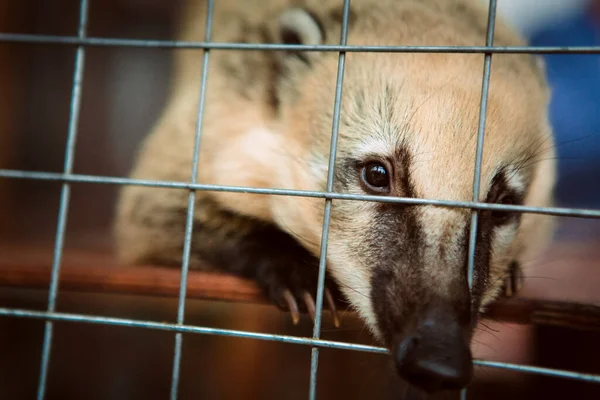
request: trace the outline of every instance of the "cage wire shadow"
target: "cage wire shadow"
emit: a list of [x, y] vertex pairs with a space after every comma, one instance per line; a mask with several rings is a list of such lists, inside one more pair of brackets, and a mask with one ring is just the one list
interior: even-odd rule
[[[112, 325], [175, 332], [175, 338], [170, 397], [174, 400], [178, 394], [183, 333], [206, 334], [255, 339], [311, 346], [309, 399], [315, 400], [319, 352], [320, 347], [385, 354], [389, 351], [380, 347], [324, 340], [320, 338], [325, 272], [325, 265], [332, 200], [353, 200], [465, 208], [471, 209], [468, 260], [468, 283], [472, 286], [478, 214], [482, 209], [599, 219], [600, 210], [551, 207], [536, 207], [481, 203], [478, 199], [492, 56], [497, 53], [566, 54], [600, 54], [600, 46], [555, 46], [541, 47], [519, 46], [493, 47], [493, 41], [496, 16], [497, 0], [490, 0], [485, 46], [348, 46], [347, 41], [350, 0], [344, 0], [340, 45], [290, 45], [234, 43], [211, 43], [214, 6], [214, 0], [207, 0], [207, 9], [204, 42], [196, 42], [101, 38], [87, 37], [88, 0], [80, 0], [77, 36], [64, 36], [0, 33], [0, 43], [11, 43], [70, 45], [76, 46], [75, 60], [63, 173], [55, 173], [0, 169], [0, 178], [62, 182], [47, 308], [46, 312], [0, 307], [0, 316], [45, 320], [45, 324], [37, 396], [41, 400], [45, 397], [48, 370], [51, 357], [53, 325], [56, 321]], [[333, 192], [333, 183], [346, 52], [484, 53], [483, 71], [472, 202], [466, 202], [431, 199], [342, 194]], [[189, 266], [196, 190], [311, 197], [324, 199], [325, 203], [320, 252], [318, 286], [313, 334], [311, 338], [186, 325], [184, 319], [187, 281]], [[271, 51], [284, 49], [299, 51], [331, 51], [339, 53], [326, 192], [197, 184], [197, 178], [210, 50], [260, 50]], [[68, 210], [71, 184], [82, 182], [100, 184], [135, 185], [189, 190], [176, 324], [131, 319], [89, 316], [55, 311]], [[82, 81], [85, 58], [85, 49], [89, 46], [139, 47], [179, 49], [196, 49], [203, 52], [201, 80], [195, 134], [191, 182], [162, 181], [73, 174], [73, 164], [81, 102]], [[572, 371], [474, 359], [475, 365], [596, 383], [600, 383], [600, 375], [576, 373]], [[460, 398], [467, 399], [467, 389], [462, 389]]]

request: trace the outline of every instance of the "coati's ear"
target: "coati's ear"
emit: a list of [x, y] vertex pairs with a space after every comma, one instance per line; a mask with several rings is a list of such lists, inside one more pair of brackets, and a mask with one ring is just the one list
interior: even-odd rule
[[[320, 22], [316, 16], [305, 9], [299, 8], [288, 8], [280, 14], [278, 22], [278, 31], [279, 41], [284, 44], [299, 45], [318, 45], [323, 43], [325, 39], [324, 31]], [[285, 51], [281, 56], [285, 59], [294, 58], [299, 59], [310, 65], [310, 57], [308, 52], [304, 51]]]

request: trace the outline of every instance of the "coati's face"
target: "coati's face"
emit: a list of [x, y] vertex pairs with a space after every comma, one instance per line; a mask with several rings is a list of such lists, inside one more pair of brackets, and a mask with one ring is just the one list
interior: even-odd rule
[[[550, 236], [551, 219], [545, 216], [497, 211], [479, 211], [472, 291], [468, 286], [467, 267], [471, 211], [467, 209], [360, 201], [333, 200], [327, 267], [352, 305], [364, 319], [374, 334], [390, 348], [400, 375], [418, 387], [428, 390], [463, 387], [471, 380], [472, 364], [469, 344], [480, 310], [497, 295], [512, 265], [526, 262]], [[347, 53], [334, 184], [335, 191], [345, 193], [461, 201], [471, 201], [480, 106], [483, 55], [397, 54]], [[479, 198], [480, 202], [549, 207], [554, 179], [552, 140], [546, 114], [547, 94], [533, 68], [519, 56], [502, 56], [494, 58], [489, 96]], [[303, 160], [303, 182], [312, 182], [313, 187], [300, 189], [325, 190], [332, 124], [337, 53], [313, 59], [295, 83], [294, 98], [281, 106], [285, 125], [297, 140], [296, 155]], [[322, 219], [322, 202], [314, 202], [314, 209], [298, 206], [297, 217], [316, 234], [306, 242], [318, 242]]]

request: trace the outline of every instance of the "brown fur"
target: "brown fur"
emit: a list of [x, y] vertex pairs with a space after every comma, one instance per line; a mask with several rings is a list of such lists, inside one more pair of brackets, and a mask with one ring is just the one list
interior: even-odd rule
[[[471, 200], [483, 65], [483, 54], [347, 53], [336, 169], [336, 191], [363, 194], [354, 170], [345, 163], [350, 159], [373, 154], [390, 156], [394, 164], [405, 165], [411, 193], [401, 183], [392, 195], [466, 201]], [[198, 179], [199, 183], [308, 190], [325, 190], [338, 59], [337, 53], [307, 54], [310, 65], [275, 52], [211, 50]], [[415, 302], [423, 295], [460, 302], [457, 294], [464, 285], [465, 233], [468, 229], [469, 210], [405, 206], [407, 216], [399, 216], [399, 209], [358, 201], [334, 201], [327, 267], [353, 306], [359, 311], [375, 335], [381, 336], [372, 302], [372, 278], [377, 267], [374, 260], [408, 257], [395, 270], [399, 279], [413, 279], [409, 263], [418, 259], [421, 283], [387, 287], [391, 294]], [[494, 54], [482, 167], [480, 200], [484, 202], [495, 173], [507, 163], [523, 166], [522, 172], [532, 182], [524, 201], [526, 205], [551, 206], [551, 191], [554, 180], [553, 143], [547, 119], [548, 92], [542, 72], [532, 57], [525, 55]], [[488, 11], [474, 0], [353, 0], [348, 41], [349, 45], [484, 45]], [[315, 256], [319, 254], [324, 202], [318, 199], [219, 192], [198, 192], [195, 223], [211, 226], [210, 233], [195, 230], [192, 265], [200, 265], [200, 257], [227, 240], [235, 242], [260, 221], [275, 224], [292, 235]], [[164, 112], [142, 145], [132, 178], [189, 181], [201, 75], [202, 51], [177, 50], [172, 92]], [[174, 265], [181, 261], [187, 191], [129, 186], [123, 189], [118, 208], [116, 231], [120, 258], [127, 263], [156, 262]], [[287, 0], [247, 1], [218, 0], [214, 11], [213, 42], [279, 42], [275, 21], [282, 10], [293, 5], [305, 6], [321, 21], [327, 44], [339, 44], [342, 0]], [[515, 238], [509, 237], [505, 245], [497, 244], [489, 227], [489, 268], [478, 303], [483, 307], [497, 296], [511, 260], [527, 263], [550, 237], [551, 218], [524, 213]], [[182, 10], [181, 40], [203, 41], [205, 3], [188, 0]], [[384, 253], [383, 242], [395, 247], [403, 236], [391, 237], [414, 224], [420, 243], [415, 243], [406, 232], [405, 253]], [[494, 43], [501, 46], [524, 44], [520, 38], [498, 20]], [[395, 151], [403, 146], [411, 159], [406, 165]], [[404, 300], [393, 306], [399, 310], [406, 308]]]

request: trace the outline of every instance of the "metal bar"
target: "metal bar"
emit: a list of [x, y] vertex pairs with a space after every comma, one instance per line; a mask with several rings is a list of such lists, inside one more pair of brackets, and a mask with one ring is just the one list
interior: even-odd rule
[[374, 52], [397, 53], [410, 52], [417, 53], [495, 53], [514, 54], [518, 53], [531, 54], [600, 54], [600, 46], [496, 46], [492, 47], [484, 46], [421, 46], [345, 45], [297, 45], [258, 43], [208, 42], [153, 40], [93, 37], [81, 38], [74, 36], [44, 35], [9, 33], [0, 33], [0, 43], [44, 44], [97, 46], [104, 47], [136, 47], [166, 49], [197, 49], [226, 50], [254, 50], [277, 51], [283, 50], [337, 52]]
[[[80, 314], [29, 310], [0, 307], [0, 316], [17, 318], [40, 319], [50, 321], [85, 323], [157, 330], [195, 334], [204, 334], [262, 340], [299, 345], [317, 346], [321, 348], [356, 351], [380, 354], [389, 354], [387, 349], [380, 347], [292, 336], [249, 332], [244, 331], [182, 325], [130, 319], [95, 316], [89, 316]], [[497, 368], [517, 371], [541, 375], [557, 377], [600, 384], [600, 375], [577, 373], [570, 371], [498, 362], [479, 360], [474, 360], [475, 364], [482, 367]]]
[[[85, 48], [80, 45], [76, 49], [70, 109], [64, 164], [64, 174], [70, 174], [73, 168], [73, 164], [81, 102], [81, 94], [85, 54]], [[56, 307], [60, 269], [70, 197], [70, 183], [64, 181], [62, 184], [57, 226], [51, 275], [48, 297], [47, 312], [53, 312]], [[40, 363], [40, 371], [37, 395], [38, 400], [44, 399], [45, 395], [53, 332], [53, 322], [46, 320]], [[78, 27], [78, 38], [84, 38], [86, 32], [88, 11], [88, 0], [81, 0]]]
[[[192, 237], [194, 219], [196, 192], [194, 189], [190, 189], [188, 201], [181, 274], [177, 316], [177, 325], [183, 326], [185, 313], [185, 306]], [[208, 75], [209, 58], [210, 54], [209, 49], [205, 49], [203, 53], [202, 69], [202, 73], [194, 143], [194, 149], [191, 176], [191, 183], [196, 184], [199, 165], [200, 144], [203, 126], [203, 119], [205, 106], [206, 90]], [[175, 336], [175, 344], [173, 364], [171, 392], [170, 394], [171, 400], [177, 400], [180, 371], [180, 366], [182, 350], [182, 332], [177, 332]], [[207, 12], [205, 29], [205, 40], [210, 42], [212, 30], [214, 5], [214, 0], [207, 0], [206, 11]]]
[[[480, 107], [479, 121], [474, 171], [472, 201], [477, 202], [479, 198], [481, 174], [481, 170], [485, 132], [488, 99], [491, 70], [491, 62], [492, 56], [489, 52], [484, 55], [484, 61]], [[469, 290], [472, 292], [476, 245], [478, 226], [478, 210], [472, 210], [471, 213], [467, 266]], [[489, 0], [488, 18], [486, 40], [486, 46], [491, 47], [493, 43], [496, 16], [497, 0]], [[467, 400], [468, 388], [461, 389], [461, 400]]]
[[188, 182], [153, 180], [146, 180], [78, 174], [70, 174], [0, 169], [0, 178], [21, 179], [67, 182], [128, 185], [163, 188], [240, 193], [305, 197], [359, 201], [371, 201], [396, 204], [417, 205], [429, 205], [456, 208], [467, 208], [481, 210], [498, 210], [569, 217], [600, 219], [600, 210], [567, 208], [563, 207], [540, 207], [457, 201], [389, 196], [384, 197], [380, 196], [314, 191], [285, 189], [273, 189], [239, 186], [200, 184], [192, 184]]
[[[343, 81], [345, 66], [345, 52], [339, 53], [333, 116], [326, 191], [329, 193], [333, 192], [334, 179], [335, 175], [335, 166], [338, 138], [340, 113], [343, 89]], [[321, 327], [323, 297], [326, 268], [327, 250], [331, 215], [332, 199], [326, 199], [322, 232], [319, 263], [319, 270], [315, 318], [313, 332], [313, 339], [319, 339]], [[311, 350], [311, 362], [310, 377], [309, 400], [316, 400], [316, 386], [318, 366], [319, 348], [314, 346]], [[350, 0], [344, 0], [342, 23], [340, 38], [341, 45], [346, 45], [347, 41], [350, 4]]]
[[475, 360], [474, 364], [479, 366], [502, 369], [547, 376], [563, 378], [594, 383], [600, 383], [600, 376], [598, 375], [580, 373], [564, 370], [546, 368], [508, 363], [479, 360]]
[[[472, 201], [477, 202], [479, 198], [481, 174], [481, 170], [485, 132], [486, 119], [491, 69], [491, 59], [492, 55], [487, 53], [484, 59], [483, 78], [480, 105], [479, 123], [477, 137], [476, 156], [474, 169], [473, 186]], [[478, 225], [478, 210], [472, 210], [471, 221], [468, 256], [468, 279], [469, 287], [472, 288], [477, 229]], [[486, 44], [491, 46], [494, 34], [497, 0], [490, 0]]]
[[373, 353], [388, 353], [388, 349], [373, 346], [316, 339], [285, 335], [258, 333], [246, 331], [215, 328], [186, 325], [181, 325], [174, 323], [167, 323], [121, 318], [98, 316], [90, 316], [81, 314], [54, 312], [37, 311], [22, 309], [0, 307], [0, 316], [9, 317], [41, 319], [52, 321], [87, 323], [134, 328], [140, 328], [165, 331], [187, 333], [215, 335], [241, 338], [265, 340], [285, 343], [305, 345], [344, 350], [354, 350]]

